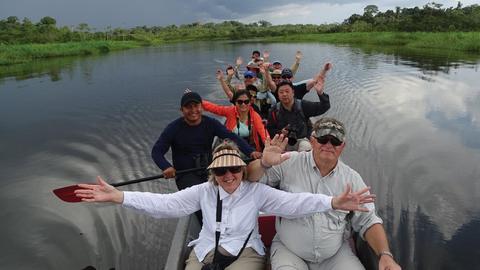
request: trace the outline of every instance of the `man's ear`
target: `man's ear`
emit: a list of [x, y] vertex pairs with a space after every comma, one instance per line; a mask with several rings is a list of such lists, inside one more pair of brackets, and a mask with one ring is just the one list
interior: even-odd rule
[[343, 141], [341, 145], [340, 148], [341, 146], [341, 151], [343, 151], [346, 145], [346, 141], [345, 141], [344, 142]]

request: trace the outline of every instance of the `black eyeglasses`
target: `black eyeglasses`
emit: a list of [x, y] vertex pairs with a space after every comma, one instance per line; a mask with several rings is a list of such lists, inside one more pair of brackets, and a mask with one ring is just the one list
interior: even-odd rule
[[236, 100], [236, 102], [238, 105], [242, 105], [243, 104], [248, 105], [250, 102], [250, 100]]
[[241, 166], [236, 166], [232, 167], [225, 167], [213, 168], [212, 171], [215, 176], [224, 176], [227, 172], [228, 171], [233, 174], [241, 172], [242, 168]]
[[337, 138], [332, 136], [326, 135], [327, 136], [315, 137], [317, 141], [317, 142], [323, 145], [327, 144], [329, 142], [334, 146], [339, 146], [343, 143]]

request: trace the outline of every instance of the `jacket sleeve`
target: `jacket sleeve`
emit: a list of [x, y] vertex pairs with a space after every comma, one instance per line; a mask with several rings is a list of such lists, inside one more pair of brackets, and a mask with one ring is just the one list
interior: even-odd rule
[[203, 99], [202, 104], [203, 108], [207, 111], [213, 113], [217, 115], [224, 116], [226, 117], [229, 113], [230, 109], [231, 106], [224, 106], [218, 105], [208, 101], [204, 100]]
[[164, 130], [161, 134], [159, 138], [153, 146], [151, 154], [152, 158], [156, 164], [160, 169], [164, 170], [170, 167], [172, 167], [171, 163], [169, 163], [165, 157], [165, 155], [168, 151], [173, 141], [173, 139], [175, 135], [174, 128], [171, 122]]
[[302, 108], [305, 116], [308, 117], [317, 116], [322, 114], [328, 111], [330, 107], [330, 103], [328, 94], [324, 93], [322, 95], [318, 95], [320, 100], [319, 102], [314, 102], [303, 100], [302, 101]]
[[231, 132], [224, 126], [221, 123], [214, 119], [212, 119], [214, 134], [216, 136], [223, 139], [227, 138], [230, 139], [236, 143], [241, 151], [246, 155], [249, 157], [254, 150], [247, 142], [237, 135]]
[[252, 109], [251, 108], [250, 114], [251, 112], [253, 124], [254, 128], [260, 137], [263, 144], [264, 143], [267, 135], [267, 132], [264, 125], [262, 120], [259, 114], [257, 113]]
[[270, 101], [271, 106], [275, 105], [277, 102], [275, 96], [270, 92], [272, 91], [267, 91], [267, 99], [271, 100]]

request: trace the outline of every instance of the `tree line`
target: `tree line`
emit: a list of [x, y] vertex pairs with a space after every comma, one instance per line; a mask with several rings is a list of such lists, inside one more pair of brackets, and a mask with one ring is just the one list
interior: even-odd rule
[[480, 31], [480, 6], [476, 4], [464, 7], [459, 1], [456, 7], [443, 8], [442, 4], [431, 2], [422, 7], [406, 8], [398, 7], [394, 10], [389, 10], [382, 12], [374, 5], [365, 6], [363, 15], [353, 14], [341, 23], [316, 25], [312, 24], [297, 24], [273, 25], [269, 22], [264, 20], [257, 22], [246, 24], [236, 21], [226, 21], [219, 23], [201, 23], [197, 22], [188, 24], [150, 27], [142, 26], [127, 29], [107, 27], [101, 30], [90, 27], [87, 23], [82, 23], [77, 26], [68, 26], [58, 27], [54, 18], [46, 16], [36, 23], [27, 18], [21, 20], [14, 15], [0, 21], [0, 44], [50, 43], [101, 40], [153, 42], [186, 40], [242, 39], [281, 36], [296, 34], [334, 33], [341, 32], [413, 32], [422, 31], [426, 32], [471, 31]]

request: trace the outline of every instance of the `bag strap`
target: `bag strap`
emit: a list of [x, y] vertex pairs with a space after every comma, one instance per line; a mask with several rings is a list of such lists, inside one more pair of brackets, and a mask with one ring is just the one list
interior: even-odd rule
[[222, 200], [220, 200], [219, 192], [219, 188], [217, 191], [217, 200], [216, 219], [216, 223], [215, 238], [216, 236], [215, 244], [215, 248], [213, 262], [215, 262], [217, 261], [218, 253], [218, 247], [220, 236], [220, 228], [222, 212]]
[[[216, 229], [215, 234], [216, 238], [215, 243], [215, 249], [213, 261], [215, 263], [217, 260], [218, 254], [217, 256], [218, 252], [219, 254], [218, 247], [220, 236], [220, 228], [222, 213], [222, 200], [220, 200], [219, 192], [219, 188], [217, 194], [217, 199], [216, 220]], [[254, 229], [252, 229], [242, 247], [238, 255], [236, 257], [235, 255], [235, 260], [239, 258], [241, 255], [247, 244]]]
[[254, 229], [252, 229], [243, 245], [239, 253], [235, 258], [235, 260], [238, 259], [241, 255], [246, 246], [246, 245], [248, 242], [250, 238], [251, 234], [252, 234]]

